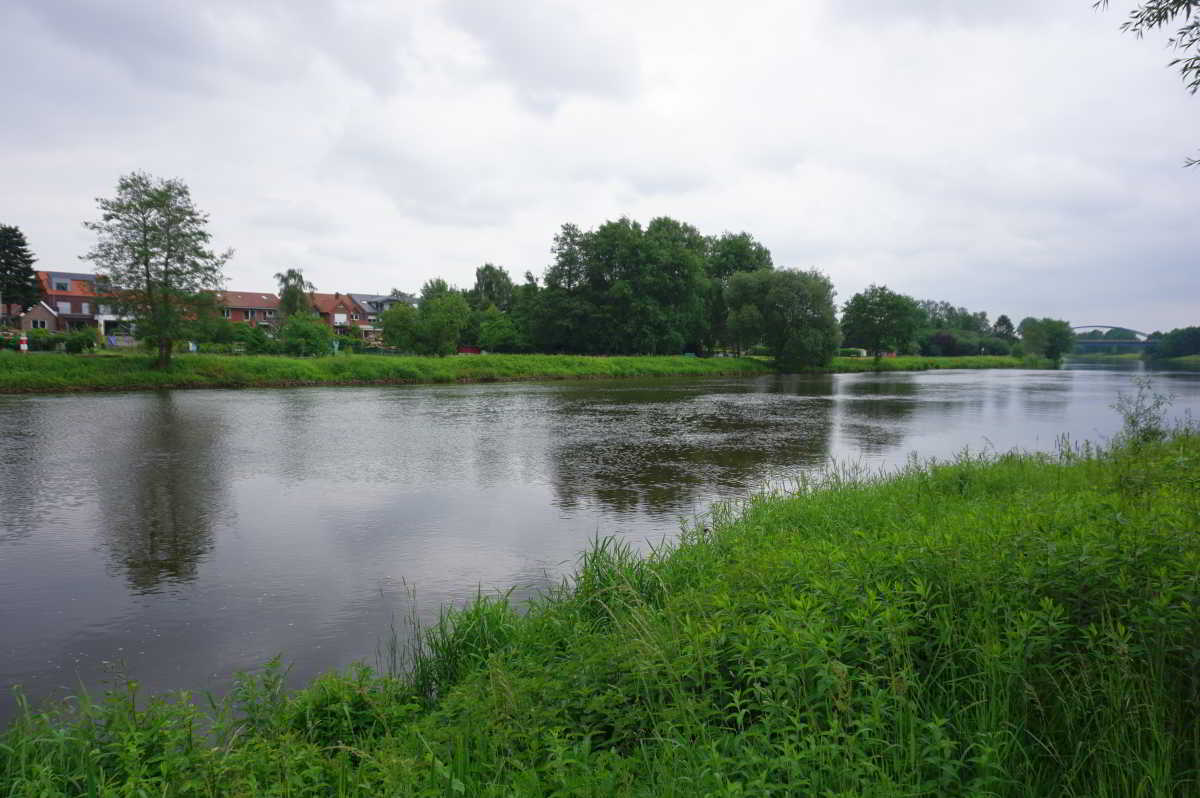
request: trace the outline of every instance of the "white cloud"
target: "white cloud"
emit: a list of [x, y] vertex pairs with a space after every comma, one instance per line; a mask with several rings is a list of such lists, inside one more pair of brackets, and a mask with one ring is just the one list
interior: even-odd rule
[[0, 138], [8, 158], [0, 221], [21, 225], [44, 266], [73, 267], [89, 242], [78, 222], [94, 215], [93, 197], [110, 193], [120, 174], [135, 169], [184, 178], [211, 219], [217, 245], [236, 248], [230, 286], [261, 289], [279, 269], [299, 265], [319, 287], [331, 290], [415, 289], [435, 275], [466, 285], [484, 260], [541, 274], [555, 229], [565, 220], [589, 227], [620, 215], [672, 215], [713, 233], [746, 228], [773, 250], [777, 264], [825, 269], [844, 299], [872, 282], [1010, 316], [1049, 315], [1159, 328], [1194, 323], [1200, 277], [1191, 260], [1200, 238], [1188, 208], [1200, 174], [1179, 165], [1197, 147], [1196, 99], [1183, 92], [1160, 43], [1121, 35], [1119, 9], [1103, 15], [1078, 2], [881, 2], [864, 9], [844, 3], [579, 2], [317, 2], [106, 3], [24, 0], [13, 5], [0, 32], [0, 83], [8, 113]]

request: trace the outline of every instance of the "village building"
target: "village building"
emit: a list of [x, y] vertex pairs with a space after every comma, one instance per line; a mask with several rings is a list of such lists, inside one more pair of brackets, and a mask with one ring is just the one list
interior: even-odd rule
[[254, 327], [275, 327], [278, 321], [279, 299], [276, 294], [263, 292], [223, 291], [218, 293], [218, 299], [223, 317], [234, 322], [242, 322]]

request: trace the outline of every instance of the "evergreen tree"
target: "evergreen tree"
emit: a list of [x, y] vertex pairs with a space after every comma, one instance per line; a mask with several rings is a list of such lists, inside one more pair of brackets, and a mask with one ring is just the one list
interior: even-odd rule
[[22, 309], [27, 309], [42, 299], [42, 289], [33, 267], [36, 259], [30, 251], [24, 235], [18, 227], [0, 224], [0, 317], [3, 317], [8, 305], [20, 305]]

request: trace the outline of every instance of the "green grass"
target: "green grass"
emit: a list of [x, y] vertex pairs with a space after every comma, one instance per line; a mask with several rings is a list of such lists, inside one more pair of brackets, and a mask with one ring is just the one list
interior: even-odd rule
[[368, 384], [438, 383], [617, 377], [753, 374], [770, 372], [769, 365], [750, 359], [706, 359], [660, 356], [626, 357], [593, 357], [554, 355], [495, 355], [436, 358], [371, 355], [345, 355], [321, 358], [299, 358], [272, 356], [176, 355], [167, 371], [152, 369], [152, 358], [144, 355], [78, 356], [59, 354], [16, 355], [0, 353], [0, 393], [86, 390], [122, 390], [156, 388], [243, 387]]
[[1045, 368], [1052, 367], [1053, 363], [1047, 360], [1032, 358], [1028, 359], [1006, 356], [929, 357], [923, 356], [900, 356], [892, 358], [882, 358], [877, 362], [872, 358], [835, 357], [829, 371], [840, 373], [853, 373], [875, 371], [918, 371], [942, 369], [990, 369]]
[[[150, 356], [135, 354], [72, 355], [44, 353], [24, 355], [0, 350], [0, 393], [127, 390], [170, 388], [290, 387], [295, 386], [472, 382], [623, 377], [749, 375], [774, 372], [770, 362], [757, 358], [690, 358], [679, 356], [594, 357], [562, 355], [493, 355], [438, 358], [371, 355], [345, 355], [322, 358], [188, 354], [175, 356], [168, 370], [155, 370]], [[944, 368], [1019, 368], [1031, 365], [1015, 358], [999, 357], [939, 358], [901, 357], [880, 360], [880, 370], [922, 370]], [[872, 359], [836, 358], [830, 368], [815, 371], [853, 372], [874, 370]]]
[[277, 664], [240, 682], [230, 702], [202, 712], [182, 697], [155, 699], [136, 709], [132, 689], [46, 711], [27, 709], [0, 741], [0, 795], [626, 796], [1195, 796], [1200, 788], [1200, 436], [1182, 431], [1163, 440], [1133, 436], [1110, 451], [1065, 447], [1058, 456], [963, 457], [935, 467], [915, 465], [881, 482], [844, 468], [798, 485], [795, 496], [760, 496], [739, 507], [721, 507], [677, 543], [642, 559], [612, 541], [600, 541], [583, 557], [576, 576], [520, 614], [504, 597], [481, 597], [432, 626], [398, 678], [362, 667], [322, 677], [302, 691], [286, 693]]

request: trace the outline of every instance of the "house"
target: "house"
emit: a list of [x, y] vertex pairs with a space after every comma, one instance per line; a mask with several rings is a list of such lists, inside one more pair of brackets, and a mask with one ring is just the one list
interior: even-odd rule
[[231, 321], [246, 323], [253, 327], [273, 327], [278, 321], [279, 298], [276, 294], [263, 292], [223, 291], [218, 293], [218, 303], [221, 307], [223, 317]]
[[365, 328], [371, 328], [371, 324], [368, 320], [369, 313], [350, 295], [336, 292], [332, 294], [322, 293], [311, 293], [310, 296], [315, 310], [323, 321], [337, 333], [346, 333], [350, 327]]
[[54, 330], [59, 330], [59, 315], [54, 308], [45, 301], [41, 301], [19, 314], [20, 330], [25, 331], [37, 329]]
[[363, 331], [370, 337], [377, 337], [381, 330], [381, 318], [383, 314], [397, 304], [408, 304], [414, 306], [418, 303], [414, 296], [400, 292], [394, 294], [386, 295], [378, 295], [354, 293], [348, 295], [365, 311], [367, 324], [362, 326]]
[[[51, 271], [37, 271], [37, 275], [43, 291], [43, 304], [53, 311], [55, 326], [44, 329], [68, 330], [98, 325], [98, 315], [96, 276], [92, 274]], [[37, 313], [32, 317], [44, 322], [50, 321], [44, 313]], [[111, 314], [102, 314], [116, 320]]]

